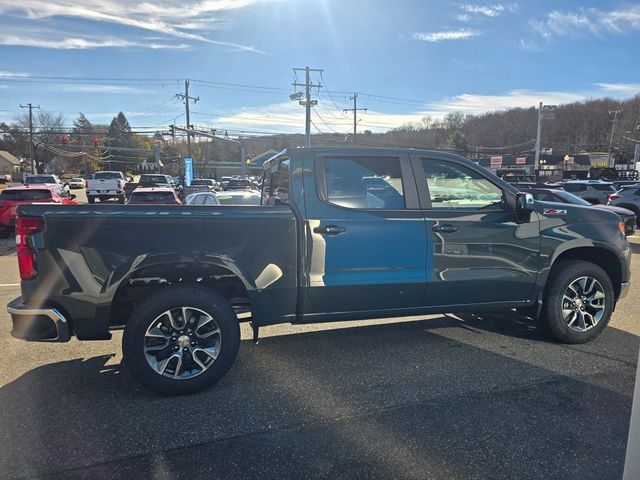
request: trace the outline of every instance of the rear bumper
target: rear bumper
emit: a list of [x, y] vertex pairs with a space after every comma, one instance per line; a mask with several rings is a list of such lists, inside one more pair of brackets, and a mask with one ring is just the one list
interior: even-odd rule
[[12, 319], [12, 326], [11, 335], [16, 338], [28, 341], [41, 342], [66, 342], [70, 340], [70, 333], [69, 324], [67, 320], [57, 309], [44, 307], [32, 307], [24, 304], [22, 297], [18, 297], [7, 305], [7, 310]]

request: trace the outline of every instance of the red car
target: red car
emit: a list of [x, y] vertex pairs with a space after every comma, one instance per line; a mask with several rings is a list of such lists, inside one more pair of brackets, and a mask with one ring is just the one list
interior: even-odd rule
[[16, 214], [16, 207], [20, 204], [47, 203], [54, 203], [66, 205], [78, 205], [75, 201], [75, 195], [71, 195], [62, 188], [57, 186], [43, 185], [35, 185], [33, 186], [23, 185], [8, 188], [0, 192], [0, 237], [5, 237], [9, 236], [15, 224]]
[[128, 204], [147, 204], [170, 205], [181, 205], [182, 203], [172, 188], [164, 187], [137, 187], [131, 194], [127, 203]]

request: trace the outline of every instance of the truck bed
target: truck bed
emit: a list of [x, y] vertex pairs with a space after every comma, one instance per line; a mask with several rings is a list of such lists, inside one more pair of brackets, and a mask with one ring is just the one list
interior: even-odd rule
[[[135, 290], [160, 283], [175, 284], [188, 279], [205, 282], [228, 282], [230, 299], [246, 295], [253, 305], [267, 306], [258, 310], [270, 312], [269, 319], [255, 318], [255, 322], [276, 323], [279, 318], [294, 314], [296, 309], [297, 269], [296, 227], [294, 214], [288, 207], [250, 206], [226, 207], [121, 205], [75, 206], [23, 205], [18, 208], [18, 215], [44, 217], [44, 231], [34, 237], [38, 270], [44, 273], [33, 280], [21, 282], [25, 304], [41, 305], [45, 303], [76, 314], [71, 320], [73, 330], [78, 338], [108, 338], [109, 329], [124, 323], [135, 300]], [[127, 289], [128, 300], [119, 296], [123, 289]]]

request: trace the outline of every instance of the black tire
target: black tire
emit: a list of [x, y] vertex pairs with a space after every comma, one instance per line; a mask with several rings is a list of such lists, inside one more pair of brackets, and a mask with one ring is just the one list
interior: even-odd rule
[[[190, 394], [204, 390], [214, 384], [224, 376], [233, 364], [238, 352], [240, 340], [239, 322], [230, 304], [218, 293], [205, 287], [190, 285], [165, 287], [148, 297], [135, 308], [128, 321], [123, 336], [123, 353], [125, 365], [141, 383], [152, 390], [163, 394], [174, 395]], [[199, 309], [213, 318], [219, 330], [220, 341], [218, 354], [208, 368], [197, 375], [187, 379], [177, 379], [169, 378], [154, 370], [146, 358], [144, 350], [146, 332], [162, 313], [177, 307], [190, 307]], [[188, 358], [185, 353], [185, 361], [188, 362]]]
[[637, 206], [628, 204], [622, 204], [618, 205], [615, 205], [622, 208], [625, 208], [633, 212], [636, 216], [636, 221], [640, 223], [640, 210]]
[[94, 204], [95, 200], [95, 197], [91, 196], [88, 196], [87, 199], [89, 204]]
[[125, 197], [124, 195], [119, 197], [118, 198], [118, 203], [121, 204], [125, 204]]
[[[591, 262], [580, 260], [567, 260], [561, 262], [553, 267], [547, 282], [542, 310], [537, 322], [540, 329], [547, 337], [560, 342], [570, 344], [577, 344], [589, 342], [598, 336], [605, 328], [611, 317], [615, 302], [613, 285], [610, 278], [602, 268]], [[577, 331], [570, 328], [563, 316], [563, 298], [570, 285], [581, 277], [587, 277], [597, 280], [602, 288], [604, 295], [604, 307], [602, 311], [602, 315], [595, 325], [584, 331]]]

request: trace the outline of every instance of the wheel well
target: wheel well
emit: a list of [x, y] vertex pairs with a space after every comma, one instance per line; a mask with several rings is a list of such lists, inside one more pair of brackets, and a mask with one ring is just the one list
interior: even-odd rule
[[116, 292], [111, 304], [110, 321], [110, 327], [124, 326], [131, 312], [139, 302], [159, 289], [172, 285], [181, 285], [196, 284], [211, 288], [225, 297], [237, 313], [250, 312], [250, 304], [247, 290], [241, 279], [231, 271], [221, 266], [196, 263], [175, 263], [177, 264], [157, 265], [143, 268], [134, 272], [128, 279], [124, 280]]
[[616, 299], [620, 295], [622, 276], [622, 272], [620, 262], [617, 256], [612, 252], [604, 248], [594, 247], [577, 247], [564, 252], [557, 257], [552, 266], [552, 271], [561, 261], [568, 260], [582, 260], [591, 262], [601, 267], [608, 275], [612, 282]]

